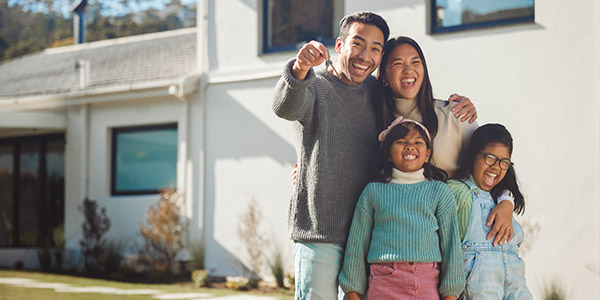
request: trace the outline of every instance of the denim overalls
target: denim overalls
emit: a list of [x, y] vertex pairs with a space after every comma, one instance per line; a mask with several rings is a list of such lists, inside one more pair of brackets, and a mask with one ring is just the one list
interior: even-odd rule
[[467, 277], [466, 287], [461, 299], [492, 300], [532, 300], [533, 298], [526, 285], [525, 280], [524, 263], [518, 256], [518, 249], [523, 239], [523, 228], [513, 219], [514, 236], [510, 243], [504, 243], [495, 247], [491, 244], [494, 239], [486, 240], [486, 236], [490, 232], [491, 227], [486, 226], [487, 219], [492, 209], [496, 204], [489, 192], [481, 190], [471, 181], [467, 179], [466, 183], [470, 188], [473, 194], [473, 202], [470, 219], [462, 246]]

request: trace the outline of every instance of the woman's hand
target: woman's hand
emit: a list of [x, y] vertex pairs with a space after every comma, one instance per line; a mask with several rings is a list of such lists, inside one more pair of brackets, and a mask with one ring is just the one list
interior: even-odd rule
[[451, 94], [448, 99], [449, 101], [458, 102], [451, 110], [456, 118], [459, 118], [462, 114], [462, 118], [459, 120], [462, 122], [469, 120], [469, 123], [473, 123], [477, 118], [477, 113], [476, 109], [474, 105], [469, 98], [456, 94]]
[[487, 226], [491, 226], [493, 223], [493, 227], [492, 229], [486, 238], [488, 240], [496, 235], [493, 241], [493, 245], [495, 246], [499, 244], [502, 245], [504, 241], [509, 242], [512, 240], [513, 236], [512, 222], [513, 204], [509, 201], [502, 201], [493, 208], [487, 220]]
[[360, 298], [357, 292], [349, 292], [344, 295], [347, 297], [344, 297], [348, 300], [360, 300]]

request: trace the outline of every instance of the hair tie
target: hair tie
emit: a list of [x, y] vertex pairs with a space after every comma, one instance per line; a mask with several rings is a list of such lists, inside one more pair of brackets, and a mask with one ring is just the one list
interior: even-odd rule
[[396, 126], [403, 123], [412, 123], [417, 125], [423, 129], [427, 136], [427, 137], [431, 143], [432, 141], [429, 132], [425, 126], [424, 126], [420, 123], [416, 121], [411, 119], [406, 119], [401, 116], [397, 118], [388, 126], [388, 127], [379, 134], [378, 139], [381, 142], [383, 142], [391, 130]]

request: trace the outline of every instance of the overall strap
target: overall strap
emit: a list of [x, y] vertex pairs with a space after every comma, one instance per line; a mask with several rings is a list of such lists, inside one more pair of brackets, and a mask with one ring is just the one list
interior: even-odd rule
[[468, 179], [463, 182], [467, 185], [468, 185], [472, 192], [473, 191], [475, 190], [478, 189], [478, 186], [469, 179]]

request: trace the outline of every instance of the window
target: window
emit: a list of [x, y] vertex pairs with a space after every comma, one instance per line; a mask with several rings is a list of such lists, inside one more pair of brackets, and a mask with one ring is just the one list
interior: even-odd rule
[[171, 183], [175, 188], [176, 182], [177, 154], [178, 137], [176, 124], [121, 128], [113, 128], [112, 141], [112, 160], [111, 195], [154, 194], [158, 193], [158, 189], [168, 187]]
[[431, 10], [431, 33], [439, 33], [459, 31], [470, 29], [512, 24], [530, 22], [534, 22], [534, 0], [504, 0], [500, 1], [496, 0], [432, 0]]
[[339, 32], [339, 22], [343, 16], [343, 0], [263, 0], [263, 14], [264, 18], [263, 27], [263, 52], [271, 52], [293, 50], [297, 49], [298, 45], [313, 40], [317, 40], [322, 42], [327, 45], [333, 44]]
[[65, 140], [63, 134], [53, 135], [35, 136], [5, 139], [0, 139], [0, 247], [20, 247], [57, 246], [64, 241], [64, 148]]

